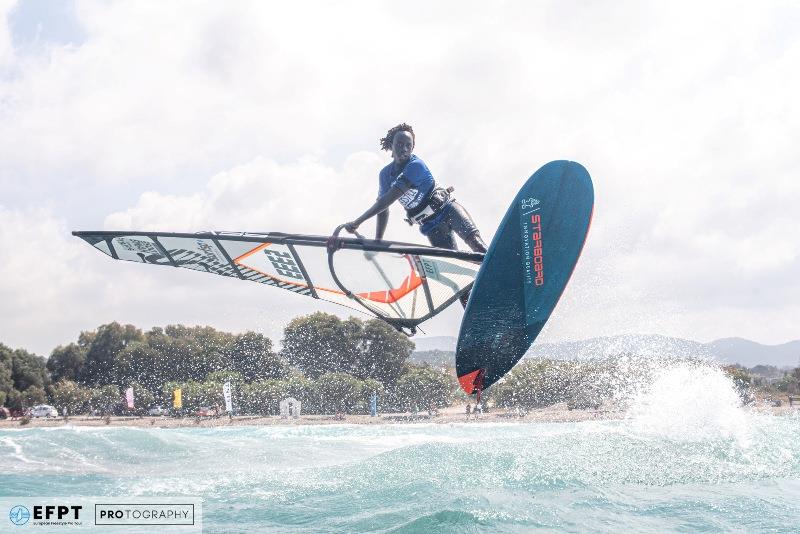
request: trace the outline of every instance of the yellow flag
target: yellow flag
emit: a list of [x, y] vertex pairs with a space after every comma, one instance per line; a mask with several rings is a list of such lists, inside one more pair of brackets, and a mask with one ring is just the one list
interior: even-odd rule
[[174, 409], [178, 409], [182, 408], [182, 392], [180, 388], [173, 390], [173, 407]]

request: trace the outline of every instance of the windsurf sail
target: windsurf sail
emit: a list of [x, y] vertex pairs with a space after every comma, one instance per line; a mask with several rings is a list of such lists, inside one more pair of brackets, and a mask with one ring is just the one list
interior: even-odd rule
[[362, 311], [383, 319], [397, 328], [413, 331], [419, 324], [440, 312], [470, 289], [484, 254], [388, 241], [278, 233], [213, 232], [185, 233], [119, 231], [77, 231], [72, 233], [112, 258], [146, 264], [178, 267], [261, 283]]

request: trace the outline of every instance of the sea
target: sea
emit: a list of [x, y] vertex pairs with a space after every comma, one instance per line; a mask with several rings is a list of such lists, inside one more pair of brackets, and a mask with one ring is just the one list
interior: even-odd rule
[[[53, 497], [98, 496], [125, 498], [192, 497], [202, 500], [202, 532], [422, 532], [640, 532], [800, 532], [800, 415], [790, 410], [780, 416], [742, 404], [733, 382], [718, 368], [674, 365], [658, 370], [646, 385], [632, 393], [621, 419], [574, 422], [464, 422], [422, 424], [239, 426], [206, 428], [62, 427], [0, 429], [0, 498], [31, 496]], [[0, 532], [22, 532], [23, 526], [15, 530], [0, 516]]]

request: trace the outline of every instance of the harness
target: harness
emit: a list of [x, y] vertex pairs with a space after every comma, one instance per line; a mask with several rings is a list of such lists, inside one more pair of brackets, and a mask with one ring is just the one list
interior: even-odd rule
[[455, 188], [451, 186], [445, 189], [441, 187], [434, 187], [420, 206], [416, 207], [411, 210], [407, 210], [407, 216], [405, 219], [408, 224], [413, 226], [415, 224], [423, 225], [436, 216], [448, 205], [456, 199], [451, 194]]

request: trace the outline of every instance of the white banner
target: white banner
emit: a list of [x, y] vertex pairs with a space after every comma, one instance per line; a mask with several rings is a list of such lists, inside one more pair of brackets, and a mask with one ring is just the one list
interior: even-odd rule
[[133, 409], [134, 407], [134, 392], [132, 387], [128, 387], [126, 391], [125, 396], [127, 404], [128, 409]]
[[227, 412], [233, 412], [232, 405], [232, 400], [231, 387], [230, 382], [226, 382], [223, 386], [223, 392], [225, 403], [225, 408]]

